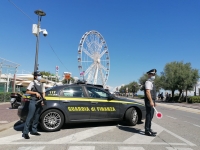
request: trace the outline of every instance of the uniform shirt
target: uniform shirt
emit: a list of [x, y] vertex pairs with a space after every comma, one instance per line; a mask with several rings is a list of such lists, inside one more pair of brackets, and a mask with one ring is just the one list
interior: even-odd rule
[[31, 82], [27, 88], [27, 90], [33, 91], [31, 90], [34, 89], [34, 84], [35, 81], [35, 88], [36, 87], [38, 92], [42, 93], [45, 92], [45, 84], [37, 81], [38, 80], [34, 80], [34, 81], [33, 83], [33, 81]]
[[145, 83], [145, 89], [153, 90], [153, 84], [151, 80], [152, 79], [148, 79]]

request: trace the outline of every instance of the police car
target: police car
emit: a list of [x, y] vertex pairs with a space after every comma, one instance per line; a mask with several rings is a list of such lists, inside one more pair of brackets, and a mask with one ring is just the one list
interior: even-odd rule
[[[102, 86], [97, 85], [93, 85], [82, 83], [75, 83], [77, 84], [72, 84], [56, 86], [46, 90], [46, 94], [45, 98], [46, 100], [46, 104], [43, 108], [42, 112], [40, 116], [40, 125], [43, 130], [48, 131], [54, 131], [58, 130], [62, 127], [64, 123], [70, 123], [91, 122], [96, 122], [117, 121], [124, 120], [127, 124], [132, 126], [136, 125], [138, 121], [144, 119], [146, 113], [144, 105], [136, 102], [132, 100], [124, 99], [116, 97], [106, 90], [102, 88]], [[28, 111], [29, 98], [25, 93], [21, 104], [18, 108], [18, 116], [20, 117], [21, 121], [25, 121]]]

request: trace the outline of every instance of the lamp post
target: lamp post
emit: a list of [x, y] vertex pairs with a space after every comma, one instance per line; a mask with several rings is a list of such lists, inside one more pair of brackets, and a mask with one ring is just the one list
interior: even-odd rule
[[39, 42], [39, 38], [40, 28], [40, 24], [42, 16], [45, 16], [47, 14], [41, 10], [37, 10], [33, 12], [37, 15], [38, 15], [38, 19], [37, 30], [36, 38], [37, 36], [36, 47], [35, 62], [34, 68], [34, 72], [38, 70], [38, 56]]

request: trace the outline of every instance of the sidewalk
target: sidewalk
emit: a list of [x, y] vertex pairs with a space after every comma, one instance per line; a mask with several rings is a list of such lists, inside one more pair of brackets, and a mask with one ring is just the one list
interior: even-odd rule
[[156, 102], [158, 103], [162, 103], [170, 105], [179, 106], [183, 107], [196, 109], [200, 110], [200, 103], [188, 103], [184, 102], [180, 103], [174, 103], [161, 101], [157, 100]]
[[[172, 109], [180, 110], [189, 112], [193, 113], [200, 114], [200, 103], [195, 103], [191, 104], [187, 103], [171, 103], [158, 100], [157, 101], [156, 100], [157, 106], [166, 107]], [[131, 99], [137, 102], [145, 104], [144, 103], [144, 99], [138, 99], [131, 97], [122, 97], [125, 98]]]
[[10, 102], [2, 102], [4, 103], [0, 103], [0, 115], [1, 113], [0, 118], [0, 131], [2, 131], [11, 127], [19, 120], [19, 118], [17, 114], [17, 109], [11, 109], [11, 107]]

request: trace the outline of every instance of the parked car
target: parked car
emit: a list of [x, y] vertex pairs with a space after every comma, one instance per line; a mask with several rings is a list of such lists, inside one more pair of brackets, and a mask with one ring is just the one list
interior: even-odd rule
[[[51, 88], [46, 91], [46, 104], [43, 108], [42, 112], [40, 116], [40, 125], [43, 130], [48, 131], [54, 131], [58, 130], [62, 127], [64, 123], [94, 122], [117, 121], [124, 120], [127, 124], [132, 126], [136, 125], [138, 121], [140, 121], [145, 118], [145, 108], [143, 104], [135, 102], [136, 101], [124, 99], [116, 97], [104, 89], [100, 86], [82, 83], [75, 83], [77, 84], [63, 85], [57, 86]], [[18, 116], [20, 117], [21, 121], [25, 121], [28, 111], [29, 95], [25, 94], [21, 104], [18, 108]]]

